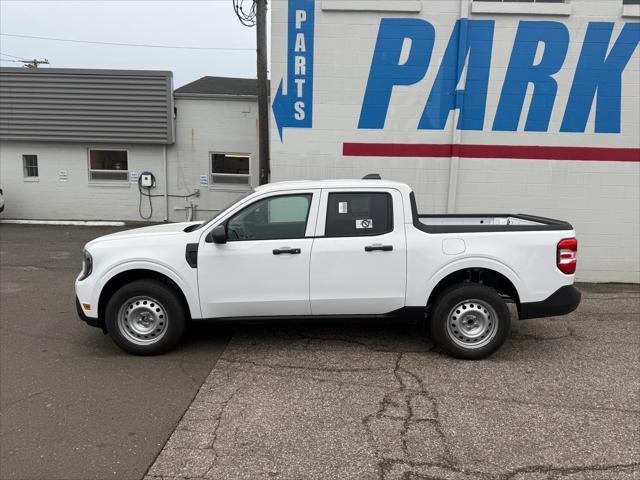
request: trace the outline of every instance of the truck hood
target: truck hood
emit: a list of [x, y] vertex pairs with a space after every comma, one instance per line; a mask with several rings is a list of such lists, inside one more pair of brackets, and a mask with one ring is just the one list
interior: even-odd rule
[[97, 238], [88, 243], [87, 247], [105, 241], [126, 239], [127, 238], [136, 238], [144, 236], [153, 237], [179, 234], [184, 232], [187, 227], [198, 225], [202, 223], [201, 221], [194, 222], [170, 223], [150, 226], [117, 232]]

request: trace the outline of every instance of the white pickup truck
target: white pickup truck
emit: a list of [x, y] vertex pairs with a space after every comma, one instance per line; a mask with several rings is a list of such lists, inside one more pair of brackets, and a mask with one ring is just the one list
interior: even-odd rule
[[514, 302], [520, 319], [561, 315], [577, 309], [581, 293], [573, 286], [577, 248], [572, 226], [566, 222], [522, 214], [430, 216], [418, 214], [413, 192], [407, 184], [381, 180], [375, 173], [360, 180], [305, 181], [274, 183], [258, 187], [208, 221], [158, 225], [120, 232], [95, 239], [85, 246], [82, 272], [76, 281], [77, 311], [83, 320], [108, 332], [118, 346], [133, 354], [157, 354], [167, 351], [182, 337], [187, 321], [205, 319], [254, 319], [319, 316], [411, 316], [427, 321], [433, 338], [448, 353], [459, 358], [474, 359], [485, 357], [498, 349], [508, 336], [511, 314], [505, 302]]

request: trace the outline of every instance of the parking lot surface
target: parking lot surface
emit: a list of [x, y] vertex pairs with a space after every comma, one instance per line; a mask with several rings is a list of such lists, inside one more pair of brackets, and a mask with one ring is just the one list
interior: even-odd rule
[[130, 356], [121, 351], [100, 330], [87, 326], [78, 319], [75, 310], [73, 284], [80, 268], [82, 246], [90, 239], [112, 232], [114, 228], [9, 225], [2, 224], [0, 231], [0, 479], [42, 480], [141, 479], [164, 444], [223, 349], [229, 337], [229, 329], [201, 326], [192, 330], [176, 350], [164, 356], [148, 358]]
[[609, 286], [582, 286], [584, 294], [580, 308], [570, 316], [515, 322], [505, 347], [484, 361], [459, 361], [443, 355], [413, 326], [363, 322], [356, 324], [287, 324], [246, 327], [236, 333], [147, 475], [147, 480], [186, 478], [229, 479], [378, 479], [614, 480], [640, 478], [640, 289], [636, 286], [613, 285]]

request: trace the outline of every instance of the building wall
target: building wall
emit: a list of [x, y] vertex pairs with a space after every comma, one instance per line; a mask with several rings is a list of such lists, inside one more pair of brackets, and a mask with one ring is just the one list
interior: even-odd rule
[[[169, 164], [170, 194], [185, 195], [193, 192], [197, 187], [200, 191], [200, 196], [187, 199], [170, 198], [170, 220], [177, 221], [187, 219], [192, 202], [195, 207], [195, 219], [206, 219], [258, 184], [257, 103], [256, 99], [244, 100], [235, 99], [227, 100], [218, 97], [196, 96], [187, 97], [176, 95], [175, 103], [177, 115], [176, 124], [176, 143], [169, 148]], [[251, 155], [250, 170], [251, 186], [233, 186], [223, 185], [201, 184], [200, 177], [210, 178], [210, 152], [229, 153], [246, 153]]]
[[[564, 5], [483, 3], [491, 9], [507, 8], [524, 13], [479, 13], [470, 0], [372, 1], [291, 0], [272, 3], [272, 92], [273, 104], [271, 148], [272, 180], [353, 177], [377, 171], [387, 178], [407, 182], [415, 189], [420, 210], [425, 213], [460, 212], [523, 212], [568, 220], [575, 226], [580, 243], [578, 280], [640, 282], [640, 98], [639, 7], [627, 7], [624, 17], [622, 1], [573, 0]], [[598, 51], [611, 54], [595, 100], [589, 84], [604, 68], [597, 65]], [[524, 78], [525, 94], [519, 111], [518, 79]], [[589, 113], [583, 132], [578, 117], [584, 105]], [[515, 127], [505, 132], [504, 119], [515, 114]], [[452, 38], [457, 20], [468, 18], [459, 25], [461, 36]], [[628, 60], [621, 73], [606, 69]], [[503, 95], [502, 122], [494, 125]], [[427, 102], [432, 106], [426, 121], [420, 122]], [[534, 73], [538, 64], [547, 69], [544, 75]], [[457, 101], [458, 108], [441, 108]], [[437, 125], [441, 110], [446, 121]], [[538, 78], [538, 83], [527, 83], [526, 78]], [[565, 114], [570, 103], [574, 116]], [[296, 23], [295, 11], [303, 11]], [[438, 89], [438, 73], [444, 81]], [[548, 125], [544, 115], [550, 111]], [[578, 68], [583, 50], [582, 68]]]
[[[145, 171], [158, 172], [157, 179], [158, 186], [152, 193], [164, 193], [162, 169], [164, 145], [114, 144], [91, 144], [56, 142], [31, 142], [1, 141], [0, 146], [0, 185], [4, 192], [5, 202], [4, 218], [33, 219], [110, 220], [141, 220], [138, 211], [140, 198], [137, 184], [129, 181], [112, 181], [90, 182], [88, 172], [88, 151], [89, 147], [100, 148], [128, 149], [128, 171], [140, 172]], [[39, 175], [37, 180], [24, 177], [22, 154], [34, 154], [38, 156]], [[161, 221], [164, 217], [164, 207], [155, 199], [152, 221]], [[148, 202], [143, 198], [143, 215], [149, 215]], [[60, 179], [60, 170], [66, 171], [66, 181]]]
[[[88, 148], [128, 149], [128, 171], [138, 173], [149, 170], [156, 178], [156, 188], [151, 190], [153, 214], [149, 221], [161, 222], [168, 216], [169, 221], [183, 221], [189, 218], [206, 219], [258, 184], [257, 105], [255, 100], [228, 100], [200, 97], [176, 100], [176, 143], [166, 147], [169, 186], [168, 190], [170, 195], [189, 195], [199, 188], [201, 196], [185, 198], [169, 197], [168, 214], [165, 197], [164, 146], [117, 143], [106, 144], [59, 142], [23, 142], [7, 140], [0, 142], [0, 186], [4, 191], [6, 206], [2, 218], [73, 220], [109, 220], [146, 221], [139, 214], [140, 193], [134, 176], [130, 181], [112, 181], [90, 182], [88, 175]], [[210, 161], [208, 152], [235, 153], [247, 153], [251, 155], [251, 184], [246, 186], [209, 185]], [[37, 180], [23, 177], [22, 154], [34, 154], [38, 156], [39, 176]], [[149, 197], [142, 197], [142, 213], [146, 218], [149, 214]], [[59, 179], [60, 169], [67, 172], [66, 182]], [[201, 184], [201, 175], [208, 179], [205, 184]]]

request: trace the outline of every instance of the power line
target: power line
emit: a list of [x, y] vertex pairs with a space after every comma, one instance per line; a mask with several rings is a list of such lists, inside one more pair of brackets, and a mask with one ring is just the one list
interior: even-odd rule
[[25, 57], [16, 56], [14, 55], [1, 52], [0, 51], [0, 55], [17, 59], [22, 59]]
[[55, 41], [75, 43], [120, 46], [150, 48], [173, 49], [200, 50], [241, 51], [255, 51], [255, 48], [233, 47], [211, 47], [189, 46], [164, 45], [150, 44], [139, 44], [98, 41], [62, 38], [29, 35], [0, 33], [0, 35], [10, 37]]
[[233, 6], [235, 14], [243, 25], [248, 27], [252, 27], [256, 25], [256, 16], [257, 12], [256, 10], [257, 4], [255, 0], [247, 0], [245, 1], [250, 2], [250, 6], [247, 12], [244, 8], [245, 0], [233, 0]]

